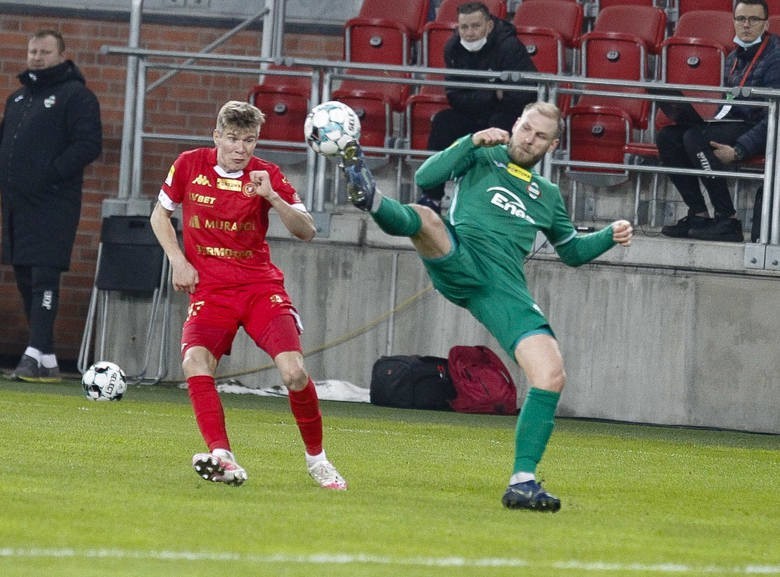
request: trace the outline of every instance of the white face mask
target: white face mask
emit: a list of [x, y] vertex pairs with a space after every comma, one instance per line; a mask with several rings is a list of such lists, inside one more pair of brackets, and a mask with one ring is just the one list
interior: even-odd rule
[[470, 52], [474, 52], [478, 51], [484, 47], [487, 41], [487, 36], [486, 36], [478, 40], [472, 41], [466, 41], [460, 38], [460, 43], [466, 50]]
[[752, 42], [748, 43], [744, 42], [745, 41], [740, 40], [738, 36], [734, 36], [733, 42], [744, 49], [746, 49], [750, 47], [761, 43], [762, 39], [762, 36], [760, 36]]

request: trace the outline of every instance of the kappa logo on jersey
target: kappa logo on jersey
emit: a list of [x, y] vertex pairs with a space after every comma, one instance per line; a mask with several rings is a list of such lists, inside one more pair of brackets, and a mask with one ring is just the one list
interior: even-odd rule
[[53, 107], [56, 103], [56, 97], [55, 95], [51, 95], [45, 99], [44, 102], [44, 107], [48, 109]]
[[205, 175], [199, 174], [192, 182], [192, 184], [210, 187], [212, 187], [212, 185], [209, 180]]
[[527, 214], [527, 210], [525, 205], [521, 199], [513, 192], [503, 187], [490, 187], [487, 191], [493, 193], [490, 202], [494, 205], [514, 216], [525, 220], [532, 224], [536, 224], [533, 218]]
[[190, 228], [199, 229], [201, 228], [200, 221], [198, 215], [193, 215], [189, 220], [189, 224]]
[[220, 190], [225, 190], [235, 192], [240, 192], [242, 189], [242, 182], [236, 179], [222, 178], [218, 178], [216, 187]]

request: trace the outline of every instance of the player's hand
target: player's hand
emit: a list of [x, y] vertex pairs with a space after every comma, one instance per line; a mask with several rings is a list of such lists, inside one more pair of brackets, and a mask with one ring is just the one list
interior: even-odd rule
[[492, 127], [477, 132], [472, 135], [472, 142], [475, 146], [488, 147], [495, 146], [501, 144], [508, 144], [511, 135], [505, 130], [496, 127]]
[[263, 170], [257, 170], [249, 172], [249, 177], [254, 188], [251, 192], [269, 200], [275, 193], [270, 182], [270, 177], [267, 171]]
[[612, 223], [613, 241], [623, 246], [630, 246], [633, 235], [633, 228], [630, 222], [626, 220], [619, 220]]
[[199, 276], [197, 271], [188, 261], [184, 260], [181, 262], [171, 262], [172, 270], [172, 283], [175, 290], [186, 292], [191, 295], [195, 290], [199, 281]]
[[713, 150], [713, 154], [724, 164], [730, 164], [736, 161], [736, 151], [732, 146], [719, 143], [711, 140], [709, 143]]

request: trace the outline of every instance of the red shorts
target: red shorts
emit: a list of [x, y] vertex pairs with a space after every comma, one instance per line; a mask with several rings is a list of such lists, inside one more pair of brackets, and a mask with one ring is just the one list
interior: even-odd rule
[[187, 318], [183, 324], [181, 344], [182, 356], [190, 346], [204, 346], [218, 359], [223, 355], [230, 354], [231, 346], [239, 327], [243, 326], [246, 332], [258, 346], [274, 359], [280, 352], [301, 351], [300, 336], [302, 329], [300, 318], [282, 285], [272, 284], [196, 292], [190, 296], [190, 303]]

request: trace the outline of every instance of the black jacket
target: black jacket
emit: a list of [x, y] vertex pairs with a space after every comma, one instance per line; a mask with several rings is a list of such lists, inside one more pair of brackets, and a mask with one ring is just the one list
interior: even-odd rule
[[18, 76], [22, 87], [8, 97], [0, 127], [0, 190], [2, 201], [2, 262], [7, 264], [56, 267], [65, 270], [69, 268], [71, 253], [80, 216], [83, 169], [100, 155], [102, 147], [102, 131], [99, 104], [94, 94], [86, 87], [84, 78], [74, 63], [69, 60], [50, 68], [37, 71], [27, 70]]
[[[744, 86], [780, 89], [780, 37], [773, 35], [769, 35], [763, 40], [766, 45], [745, 80]], [[747, 156], [751, 156], [764, 153], [766, 147], [767, 133], [767, 108], [744, 106], [732, 106], [726, 118], [740, 119], [756, 124], [737, 139], [737, 143], [743, 148]], [[738, 47], [727, 56], [725, 64], [726, 75], [724, 82], [726, 86], [739, 86], [744, 75], [761, 45], [756, 45], [745, 49]]]
[[[460, 43], [460, 39], [457, 29], [446, 44], [444, 49], [445, 67], [454, 69], [490, 71], [537, 71], [525, 47], [517, 37], [515, 27], [509, 22], [493, 17], [494, 26], [483, 48], [475, 52], [469, 52]], [[496, 89], [500, 88], [500, 82], [491, 82], [489, 90], [454, 88], [447, 87], [446, 91], [450, 105], [456, 110], [479, 117], [486, 116], [493, 112], [500, 111], [515, 113], [519, 116], [527, 103], [538, 100], [535, 92], [504, 91], [502, 101], [497, 100]], [[484, 79], [448, 75], [447, 80], [463, 81], [489, 82]]]

